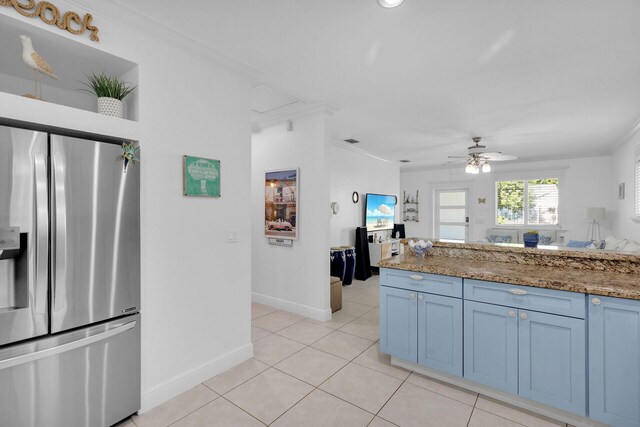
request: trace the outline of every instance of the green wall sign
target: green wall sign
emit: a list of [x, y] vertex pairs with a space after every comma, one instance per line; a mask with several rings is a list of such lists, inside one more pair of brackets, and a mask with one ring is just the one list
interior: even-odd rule
[[194, 157], [185, 155], [183, 158], [183, 192], [185, 196], [210, 197], [220, 197], [220, 161], [218, 160]]

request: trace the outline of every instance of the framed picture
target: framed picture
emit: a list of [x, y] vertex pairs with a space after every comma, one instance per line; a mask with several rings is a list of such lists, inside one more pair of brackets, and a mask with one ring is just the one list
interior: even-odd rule
[[618, 199], [622, 199], [621, 200], [625, 198], [625, 183], [620, 183], [618, 186]]
[[218, 160], [195, 157], [185, 155], [183, 158], [183, 193], [185, 196], [206, 197], [220, 197], [220, 161]]
[[283, 239], [296, 240], [298, 237], [298, 215], [299, 168], [282, 170], [268, 171], [265, 174], [265, 235], [268, 237], [275, 237]]

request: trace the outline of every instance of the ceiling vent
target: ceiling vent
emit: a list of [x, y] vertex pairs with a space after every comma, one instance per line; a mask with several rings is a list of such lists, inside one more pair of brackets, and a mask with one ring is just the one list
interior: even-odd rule
[[353, 139], [345, 139], [344, 141], [350, 144], [355, 144], [360, 142], [360, 141]]
[[402, 162], [400, 163], [409, 163], [410, 161], [411, 160], [403, 159], [398, 161]]

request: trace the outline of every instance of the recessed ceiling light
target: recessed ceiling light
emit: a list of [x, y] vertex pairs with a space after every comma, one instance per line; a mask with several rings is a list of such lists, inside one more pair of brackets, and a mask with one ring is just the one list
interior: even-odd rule
[[378, 0], [379, 4], [383, 7], [388, 8], [393, 8], [398, 6], [403, 3], [404, 0]]
[[411, 160], [403, 159], [398, 161], [402, 162], [400, 163], [409, 163], [410, 161]]

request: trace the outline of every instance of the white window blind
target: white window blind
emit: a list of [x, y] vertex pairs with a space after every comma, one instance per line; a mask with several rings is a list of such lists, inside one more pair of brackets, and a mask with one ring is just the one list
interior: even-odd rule
[[635, 164], [635, 215], [636, 217], [640, 217], [640, 158], [637, 158]]
[[558, 225], [558, 215], [559, 195], [557, 178], [542, 178], [544, 179], [500, 181], [496, 182], [496, 197], [497, 203], [496, 224], [533, 225]]

